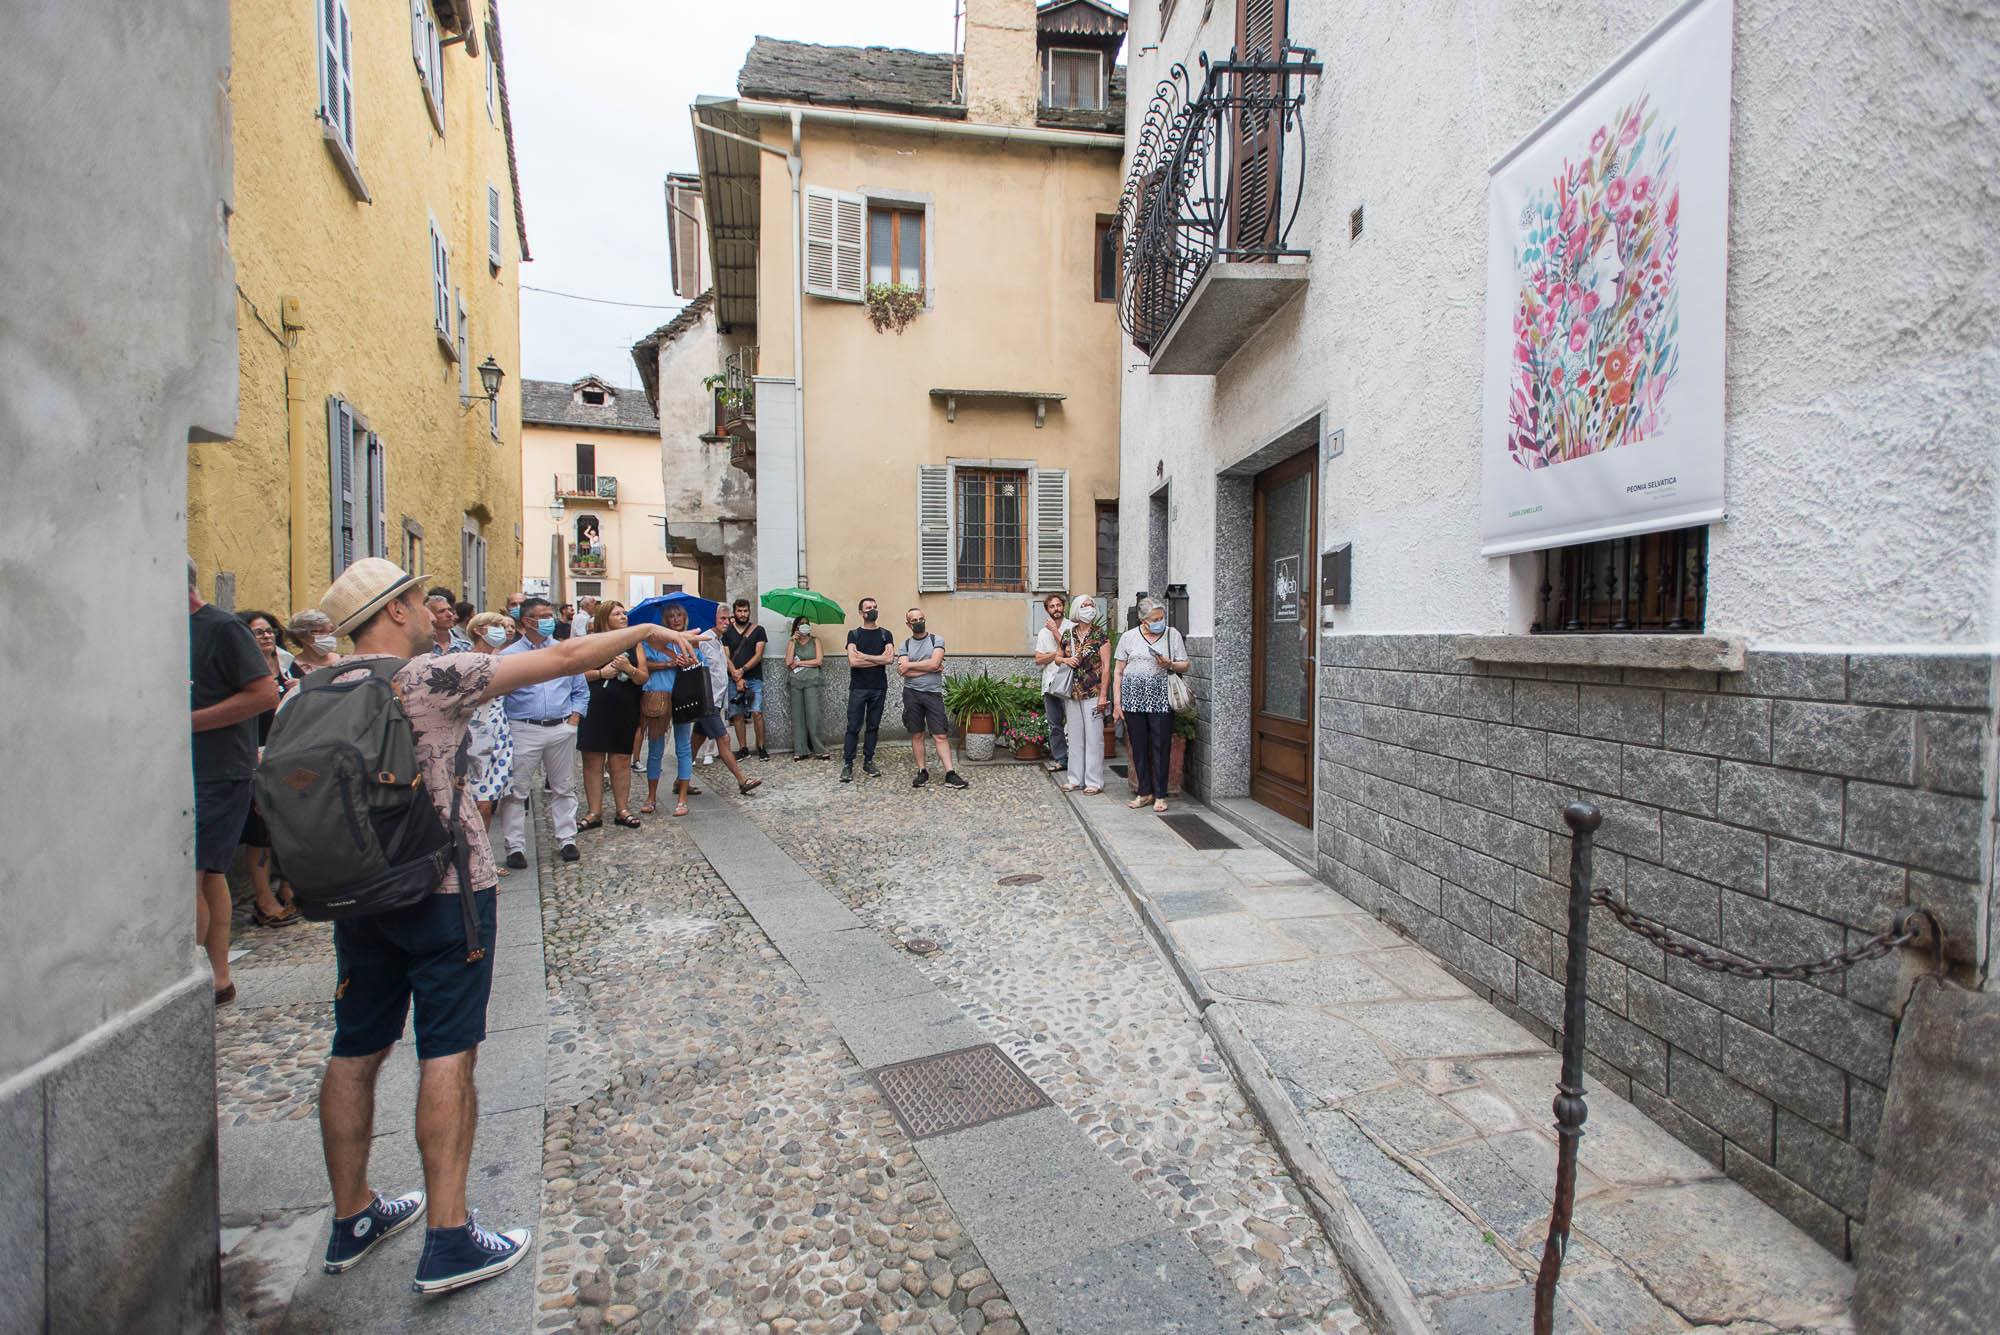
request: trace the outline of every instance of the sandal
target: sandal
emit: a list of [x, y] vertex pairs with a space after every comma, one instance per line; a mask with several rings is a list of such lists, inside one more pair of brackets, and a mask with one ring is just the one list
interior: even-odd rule
[[686, 817], [689, 813], [689, 806], [684, 800], [677, 803], [672, 815], [676, 817]]
[[814, 758], [809, 753], [800, 753], [794, 755], [792, 758], [795, 763], [808, 761]]
[[1168, 810], [1168, 803], [1163, 799], [1154, 801], [1152, 808], [1155, 814], [1165, 814]]
[[759, 778], [751, 778], [739, 784], [739, 794], [746, 796], [754, 790], [762, 785], [763, 780]]
[[1148, 796], [1138, 796], [1126, 804], [1129, 809], [1141, 809], [1150, 803], [1152, 799]]
[[635, 829], [642, 828], [642, 823], [628, 812], [620, 811], [614, 819], [614, 823], [621, 827]]
[[647, 815], [653, 814], [656, 810], [656, 806], [653, 800], [648, 799], [639, 807], [640, 814]]
[[577, 827], [579, 833], [600, 829], [603, 824], [601, 813], [593, 813]]
[[1086, 787], [1082, 789], [1083, 795], [1096, 795], [1102, 793], [1103, 789], [1100, 787]]
[[214, 992], [215, 1005], [219, 1007], [234, 1002], [237, 996], [237, 990], [233, 982], [223, 988]]
[[294, 908], [281, 908], [277, 914], [267, 914], [253, 906], [253, 923], [260, 927], [272, 928], [292, 925], [302, 920], [298, 911]]
[[1081, 785], [1072, 781], [1062, 783], [1061, 790], [1066, 793], [1077, 791], [1081, 788]]

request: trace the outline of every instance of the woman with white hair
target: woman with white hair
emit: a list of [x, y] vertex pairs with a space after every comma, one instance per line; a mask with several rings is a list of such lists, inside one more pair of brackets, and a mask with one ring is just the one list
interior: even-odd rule
[[1185, 674], [1191, 666], [1183, 637], [1168, 625], [1165, 607], [1157, 598], [1141, 598], [1139, 624], [1121, 636], [1115, 654], [1114, 717], [1125, 721], [1131, 756], [1132, 772], [1139, 795], [1127, 805], [1136, 810], [1150, 803], [1156, 814], [1167, 811], [1173, 716], [1168, 684], [1168, 673]]
[[1107, 631], [1098, 623], [1095, 596], [1079, 595], [1071, 609], [1073, 619], [1063, 637], [1058, 662], [1072, 669], [1068, 694], [1064, 701], [1065, 733], [1068, 741], [1067, 776], [1062, 789], [1093, 795], [1102, 791], [1104, 760], [1104, 719], [1111, 683], [1111, 648]]

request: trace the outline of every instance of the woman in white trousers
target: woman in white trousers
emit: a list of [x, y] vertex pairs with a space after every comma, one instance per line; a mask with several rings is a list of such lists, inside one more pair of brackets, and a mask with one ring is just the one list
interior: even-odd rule
[[1072, 626], [1063, 639], [1061, 662], [1074, 670], [1065, 707], [1065, 728], [1068, 745], [1068, 769], [1064, 791], [1082, 790], [1087, 795], [1101, 792], [1104, 782], [1104, 724], [1111, 681], [1109, 636], [1097, 622], [1097, 608], [1091, 596], [1078, 597], [1072, 608]]

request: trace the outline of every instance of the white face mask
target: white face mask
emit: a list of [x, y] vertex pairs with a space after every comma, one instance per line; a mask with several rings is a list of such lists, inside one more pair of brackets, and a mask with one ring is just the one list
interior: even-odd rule
[[1073, 610], [1073, 619], [1080, 623], [1090, 623], [1095, 621], [1095, 609], [1093, 605], [1088, 603], [1079, 603]]
[[337, 649], [338, 641], [337, 636], [325, 635], [313, 637], [312, 643], [315, 650], [322, 655], [330, 655]]
[[485, 630], [484, 635], [486, 642], [496, 647], [505, 646], [508, 637], [505, 628], [498, 626], [491, 626]]

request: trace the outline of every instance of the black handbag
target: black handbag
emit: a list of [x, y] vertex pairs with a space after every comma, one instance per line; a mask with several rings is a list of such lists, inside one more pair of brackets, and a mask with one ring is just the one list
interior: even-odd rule
[[671, 692], [672, 706], [672, 720], [674, 724], [693, 723], [708, 713], [710, 696], [705, 665], [678, 668]]

